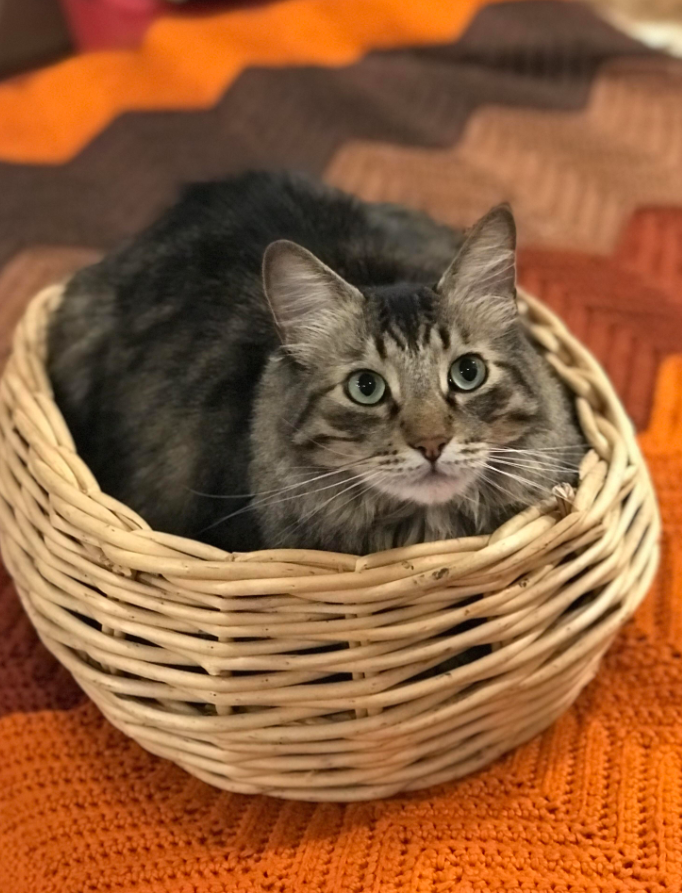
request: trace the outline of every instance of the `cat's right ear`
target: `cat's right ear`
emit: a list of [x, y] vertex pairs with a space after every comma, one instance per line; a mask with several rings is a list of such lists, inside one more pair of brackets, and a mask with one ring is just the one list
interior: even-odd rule
[[345, 313], [351, 305], [357, 306], [362, 299], [362, 294], [315, 257], [311, 252], [295, 243], [281, 239], [269, 245], [264, 254], [263, 263], [263, 286], [280, 338], [290, 353], [303, 362], [312, 357], [319, 350], [320, 343], [337, 331]]
[[494, 330], [508, 326], [517, 319], [516, 292], [515, 284], [516, 276], [516, 229], [513, 215], [508, 204], [503, 204], [494, 208], [476, 223], [467, 236], [459, 253], [441, 279], [436, 289], [448, 305], [460, 314], [466, 313], [473, 327], [487, 326]]

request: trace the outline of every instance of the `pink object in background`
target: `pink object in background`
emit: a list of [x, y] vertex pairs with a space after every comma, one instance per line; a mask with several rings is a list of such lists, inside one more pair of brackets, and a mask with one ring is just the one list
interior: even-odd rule
[[130, 48], [139, 45], [147, 29], [155, 17], [164, 9], [168, 12], [168, 5], [158, 0], [61, 0], [75, 44], [80, 51], [114, 48]]

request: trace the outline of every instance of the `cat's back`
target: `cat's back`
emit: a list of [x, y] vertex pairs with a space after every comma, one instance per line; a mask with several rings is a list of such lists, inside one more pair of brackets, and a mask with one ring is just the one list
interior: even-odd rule
[[76, 273], [67, 285], [63, 301], [54, 318], [49, 333], [50, 371], [63, 407], [72, 409], [88, 397], [96, 375], [105, 376], [110, 359], [120, 374], [141, 373], [151, 356], [172, 352], [176, 359], [188, 352], [205, 354], [209, 343], [220, 344], [230, 357], [242, 342], [251, 350], [272, 347], [274, 332], [260, 283], [262, 256], [267, 245], [278, 238], [287, 238], [307, 244], [340, 241], [346, 232], [355, 232], [361, 220], [351, 201], [324, 190], [304, 178], [280, 174], [252, 173], [222, 181], [187, 186], [177, 203], [154, 224], [97, 263]]
[[171, 355], [177, 360], [205, 355], [211, 345], [222, 350], [228, 366], [230, 357], [238, 366], [247, 352], [251, 369], [259, 357], [261, 363], [275, 345], [275, 331], [261, 285], [262, 256], [269, 243], [285, 238], [306, 248], [350, 282], [359, 286], [390, 284], [401, 279], [426, 281], [439, 275], [455, 249], [459, 236], [426, 216], [391, 205], [365, 203], [304, 176], [289, 173], [251, 172], [225, 180], [192, 185], [185, 189], [179, 201], [153, 225], [96, 264], [77, 273], [69, 283], [49, 334], [50, 371], [64, 405], [74, 407], [88, 397], [96, 371], [102, 376], [123, 372], [136, 374], [148, 367], [151, 358]]
[[66, 288], [65, 299], [52, 327], [53, 340], [58, 343], [59, 333], [76, 321], [75, 313], [91, 312], [94, 321], [105, 322], [100, 305], [115, 302], [118, 320], [135, 320], [135, 331], [143, 327], [145, 311], [160, 305], [178, 310], [189, 303], [197, 315], [211, 306], [227, 314], [253, 299], [253, 290], [241, 291], [239, 287], [259, 281], [263, 252], [269, 243], [281, 237], [320, 248], [336, 243], [342, 255], [348, 233], [356, 233], [363, 220], [353, 200], [295, 175], [253, 172], [222, 181], [193, 184], [185, 188], [177, 202], [153, 224], [94, 265], [77, 272]]

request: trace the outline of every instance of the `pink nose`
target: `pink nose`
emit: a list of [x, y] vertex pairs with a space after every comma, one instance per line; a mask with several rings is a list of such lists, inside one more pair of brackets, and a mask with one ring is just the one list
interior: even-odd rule
[[448, 442], [448, 438], [442, 435], [428, 438], [424, 438], [411, 444], [412, 448], [418, 450], [428, 460], [435, 463], [441, 455]]

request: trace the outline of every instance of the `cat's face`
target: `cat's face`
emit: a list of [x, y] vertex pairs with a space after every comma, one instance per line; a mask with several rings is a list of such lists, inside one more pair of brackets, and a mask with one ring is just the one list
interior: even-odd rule
[[338, 277], [305, 250], [291, 243], [274, 243], [265, 256], [265, 287], [287, 351], [299, 366], [306, 394], [286, 423], [302, 458], [310, 467], [343, 470], [366, 485], [400, 500], [432, 506], [465, 496], [485, 474], [489, 458], [499, 450], [522, 441], [542, 409], [525, 361], [530, 349], [523, 336], [515, 305], [513, 217], [505, 207], [488, 214], [473, 230], [457, 258], [433, 288], [405, 283], [360, 291]]

